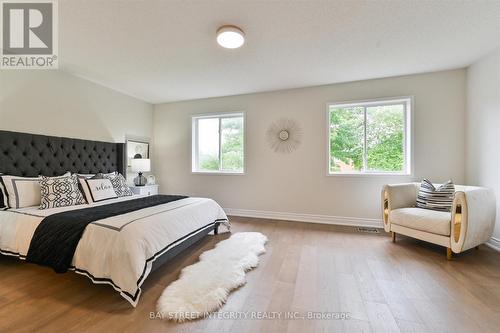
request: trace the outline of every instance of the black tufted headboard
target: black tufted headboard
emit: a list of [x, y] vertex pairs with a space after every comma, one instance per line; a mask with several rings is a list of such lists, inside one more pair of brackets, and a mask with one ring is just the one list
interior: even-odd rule
[[17, 176], [34, 177], [39, 175], [52, 176], [61, 175], [68, 171], [75, 173], [96, 173], [101, 172], [105, 173], [117, 171], [125, 175], [126, 167], [124, 147], [124, 143], [111, 143], [31, 134], [5, 131], [0, 131], [0, 173]]

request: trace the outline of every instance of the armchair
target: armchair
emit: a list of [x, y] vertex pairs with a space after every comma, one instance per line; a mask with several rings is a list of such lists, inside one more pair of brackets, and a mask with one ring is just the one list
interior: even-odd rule
[[457, 185], [451, 212], [444, 212], [418, 208], [415, 207], [420, 183], [386, 184], [382, 191], [382, 208], [384, 228], [386, 232], [391, 232], [393, 242], [396, 242], [396, 234], [401, 234], [443, 246], [447, 248], [447, 260], [451, 259], [453, 253], [459, 253], [479, 245], [489, 240], [492, 235], [495, 223], [496, 209], [496, 201], [494, 192], [490, 189], [482, 187], [464, 186]]

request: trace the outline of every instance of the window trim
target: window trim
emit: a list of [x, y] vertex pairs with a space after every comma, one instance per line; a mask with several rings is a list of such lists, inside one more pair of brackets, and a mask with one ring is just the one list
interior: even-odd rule
[[[325, 135], [326, 139], [326, 176], [341, 177], [412, 177], [414, 173], [414, 131], [413, 127], [414, 121], [414, 96], [398, 96], [396, 97], [389, 97], [360, 100], [355, 100], [336, 102], [335, 101], [326, 103], [326, 131]], [[376, 105], [378, 106], [389, 105], [393, 105], [395, 101], [405, 103], [405, 130], [403, 134], [404, 143], [403, 151], [405, 155], [404, 170], [403, 172], [343, 172], [330, 172], [330, 106], [341, 107], [363, 106], [364, 107]], [[366, 125], [364, 139], [366, 148]]]
[[[231, 112], [220, 112], [212, 113], [192, 114], [191, 116], [191, 174], [204, 175], [234, 175], [239, 176], [247, 174], [246, 173], [246, 111], [233, 111]], [[219, 129], [220, 127], [221, 118], [229, 118], [232, 117], [243, 117], [243, 170], [240, 172], [218, 170], [220, 171], [201, 171], [197, 169], [198, 149], [198, 124], [197, 119], [219, 118]], [[221, 152], [221, 135], [219, 135], [219, 157]]]

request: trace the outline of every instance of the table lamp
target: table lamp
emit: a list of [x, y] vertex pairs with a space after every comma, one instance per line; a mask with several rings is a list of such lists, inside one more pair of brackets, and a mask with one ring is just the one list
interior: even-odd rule
[[146, 185], [147, 181], [146, 177], [143, 176], [143, 172], [149, 172], [151, 169], [150, 159], [135, 158], [131, 160], [131, 168], [133, 172], [138, 172], [138, 176], [134, 179], [134, 184], [137, 186], [142, 186]]

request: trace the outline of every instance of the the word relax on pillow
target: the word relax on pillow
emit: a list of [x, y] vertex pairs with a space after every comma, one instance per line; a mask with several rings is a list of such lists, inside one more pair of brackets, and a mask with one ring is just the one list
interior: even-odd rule
[[[83, 189], [87, 199], [88, 203], [97, 202], [109, 199], [117, 198], [117, 195], [114, 190], [110, 179], [104, 178], [92, 178], [88, 179], [83, 179], [84, 184], [82, 184]], [[80, 183], [82, 183], [82, 179], [80, 179]]]
[[450, 212], [453, 204], [455, 189], [453, 182], [450, 180], [436, 188], [429, 180], [425, 179], [421, 183], [416, 203], [416, 207], [426, 209], [436, 210], [439, 211]]

